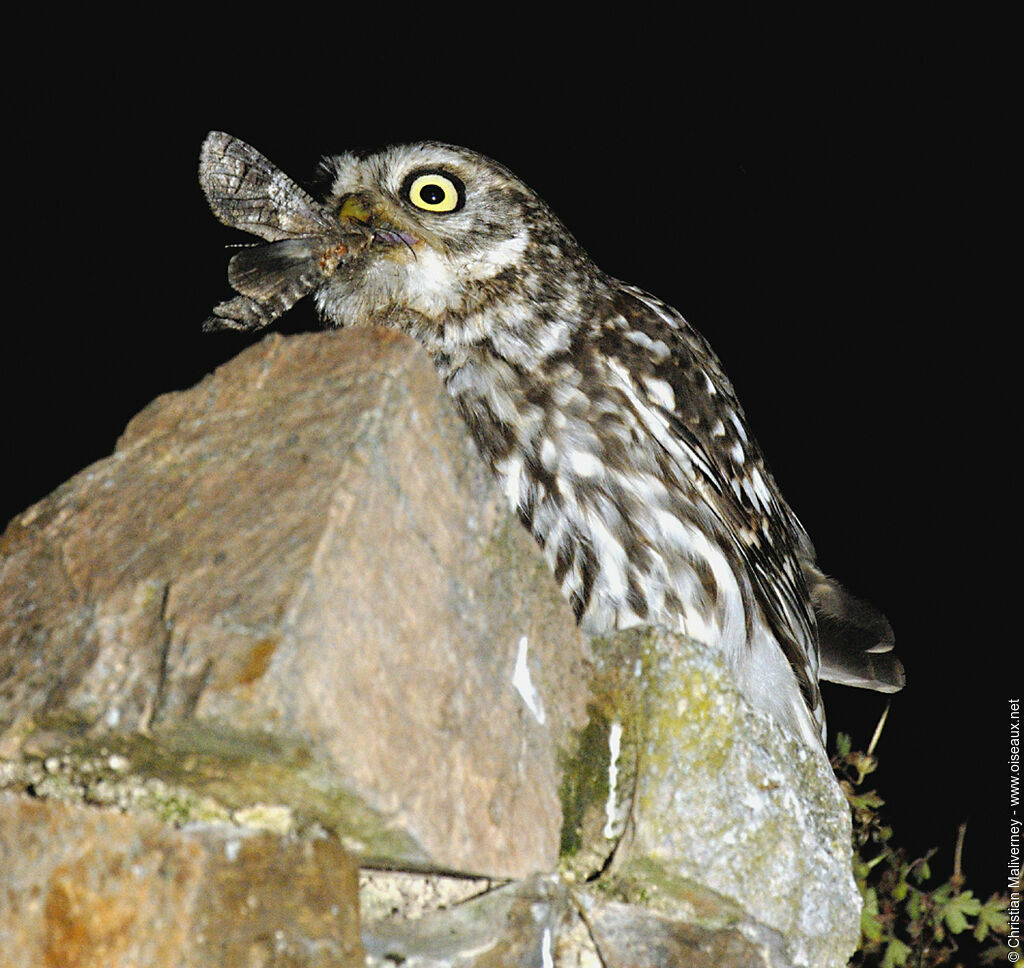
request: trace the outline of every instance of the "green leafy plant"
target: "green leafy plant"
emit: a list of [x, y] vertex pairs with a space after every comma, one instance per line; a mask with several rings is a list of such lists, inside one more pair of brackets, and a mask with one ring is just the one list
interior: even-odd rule
[[850, 964], [852, 968], [939, 968], [1005, 962], [1009, 951], [1002, 939], [1008, 932], [1007, 912], [1009, 897], [995, 893], [984, 903], [965, 887], [961, 864], [966, 825], [961, 825], [954, 854], [953, 872], [948, 881], [932, 886], [931, 860], [937, 849], [920, 858], [909, 860], [906, 851], [893, 845], [893, 829], [885, 823], [880, 812], [885, 802], [874, 789], [864, 789], [866, 778], [878, 768], [874, 753], [885, 719], [884, 715], [866, 752], [853, 751], [849, 735], [838, 733], [832, 763], [853, 813], [854, 874], [864, 900], [861, 945]]

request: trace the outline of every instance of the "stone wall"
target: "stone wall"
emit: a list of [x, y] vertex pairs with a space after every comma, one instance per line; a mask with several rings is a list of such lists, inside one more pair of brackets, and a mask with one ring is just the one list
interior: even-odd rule
[[0, 790], [0, 947], [15, 965], [305, 966], [352, 965], [494, 966], [843, 965], [857, 940], [860, 901], [850, 873], [849, 812], [834, 780], [807, 751], [748, 710], [715, 657], [693, 642], [643, 631], [590, 642], [579, 633], [534, 544], [504, 505], [430, 366], [414, 343], [392, 333], [369, 329], [262, 340], [189, 391], [160, 397], [131, 421], [115, 450], [14, 520], [0, 540]]

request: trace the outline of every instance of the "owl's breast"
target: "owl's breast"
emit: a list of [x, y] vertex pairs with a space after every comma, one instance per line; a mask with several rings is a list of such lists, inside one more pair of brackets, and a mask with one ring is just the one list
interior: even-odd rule
[[510, 505], [537, 540], [555, 577], [585, 631], [596, 635], [636, 625], [661, 625], [739, 654], [748, 634], [742, 578], [708, 529], [718, 526], [701, 503], [699, 493], [610, 374], [594, 372], [602, 363], [579, 352], [555, 355], [536, 369], [521, 370], [493, 358], [465, 362], [447, 376], [447, 386]]

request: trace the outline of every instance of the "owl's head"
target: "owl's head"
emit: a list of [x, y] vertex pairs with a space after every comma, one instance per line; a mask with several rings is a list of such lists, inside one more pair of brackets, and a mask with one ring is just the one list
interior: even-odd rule
[[317, 292], [317, 303], [324, 316], [339, 326], [367, 319], [399, 326], [427, 339], [446, 327], [450, 335], [462, 322], [472, 327], [473, 316], [510, 293], [534, 289], [546, 263], [585, 258], [574, 240], [538, 196], [503, 166], [467, 149], [431, 142], [389, 148], [373, 155], [343, 154], [323, 162], [333, 183], [324, 207], [343, 224], [366, 230], [367, 244], [347, 258]]
[[556, 320], [561, 331], [568, 320], [587, 316], [579, 300], [597, 297], [603, 278], [567, 231], [536, 194], [504, 167], [467, 149], [431, 142], [388, 148], [376, 154], [343, 154], [323, 162], [332, 186], [323, 204], [312, 198], [252, 146], [216, 130], [204, 139], [198, 177], [213, 212], [223, 223], [263, 238], [269, 244], [240, 248], [229, 262], [228, 279], [239, 295], [216, 306], [204, 327], [254, 330], [268, 325], [311, 292], [325, 320], [338, 326], [382, 324], [406, 330], [440, 354], [496, 335], [537, 342], [537, 332]]

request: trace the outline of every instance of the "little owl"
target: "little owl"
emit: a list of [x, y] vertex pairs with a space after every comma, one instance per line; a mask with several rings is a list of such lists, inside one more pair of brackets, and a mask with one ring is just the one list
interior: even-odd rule
[[706, 644], [724, 657], [747, 700], [820, 753], [825, 737], [819, 678], [891, 693], [905, 681], [886, 619], [822, 573], [807, 534], [778, 491], [730, 383], [707, 343], [673, 307], [600, 271], [543, 201], [504, 167], [465, 149], [433, 142], [389, 148], [376, 154], [344, 154], [324, 162], [332, 188], [319, 204], [248, 144], [216, 131], [207, 137], [201, 152], [200, 181], [215, 215], [224, 223], [262, 237], [270, 244], [241, 249], [230, 261], [229, 282], [240, 295], [216, 307], [207, 328], [255, 329], [267, 325], [309, 292], [326, 322], [336, 326], [376, 324], [404, 330], [422, 343], [513, 510], [533, 534], [584, 632], [599, 634], [636, 625], [664, 626]]

